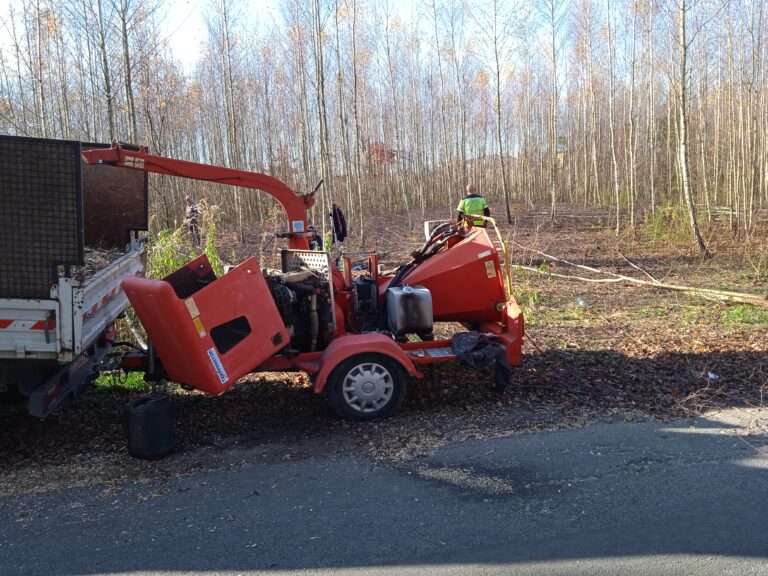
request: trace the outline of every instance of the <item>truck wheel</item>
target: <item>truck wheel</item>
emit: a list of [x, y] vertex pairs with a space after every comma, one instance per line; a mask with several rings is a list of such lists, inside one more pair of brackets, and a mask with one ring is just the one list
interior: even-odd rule
[[405, 395], [406, 389], [404, 369], [398, 362], [384, 355], [368, 353], [353, 356], [340, 363], [329, 375], [327, 386], [329, 401], [332, 408], [341, 418], [362, 421], [389, 416], [395, 412], [400, 405]]

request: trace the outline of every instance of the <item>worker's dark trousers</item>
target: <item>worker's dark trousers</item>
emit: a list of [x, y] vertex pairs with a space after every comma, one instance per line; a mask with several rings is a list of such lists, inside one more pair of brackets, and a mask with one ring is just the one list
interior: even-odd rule
[[189, 231], [192, 241], [193, 245], [200, 248], [202, 239], [201, 236], [201, 230], [199, 225], [193, 223], [189, 225]]

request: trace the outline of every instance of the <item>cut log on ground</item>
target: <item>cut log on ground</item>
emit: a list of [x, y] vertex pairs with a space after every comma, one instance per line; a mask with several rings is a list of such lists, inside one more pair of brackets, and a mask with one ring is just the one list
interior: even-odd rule
[[530, 266], [515, 264], [510, 265], [515, 269], [519, 269], [555, 277], [594, 283], [608, 283], [627, 282], [662, 289], [683, 292], [710, 300], [721, 302], [743, 303], [768, 308], [768, 297], [761, 295], [672, 284], [661, 282], [622, 255], [623, 259], [634, 268], [644, 273], [651, 280], [645, 280], [584, 265], [574, 263], [512, 241], [514, 245], [524, 250], [535, 253], [555, 262], [604, 276], [603, 278], [590, 278], [582, 276], [555, 273]]

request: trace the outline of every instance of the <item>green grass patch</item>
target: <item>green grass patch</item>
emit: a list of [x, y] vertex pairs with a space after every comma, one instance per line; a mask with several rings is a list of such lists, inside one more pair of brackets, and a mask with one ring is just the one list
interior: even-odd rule
[[140, 392], [150, 390], [150, 384], [145, 381], [143, 372], [132, 372], [126, 373], [121, 370], [116, 371], [104, 372], [95, 380], [94, 384], [97, 390], [107, 391], [108, 390], [122, 390]]
[[523, 309], [527, 325], [531, 325], [577, 321], [578, 322], [584, 321], [588, 315], [588, 311], [583, 307], [576, 305], [570, 305], [566, 307], [552, 307], [533, 309]]
[[513, 293], [516, 300], [523, 309], [536, 307], [542, 303], [542, 297], [540, 291], [523, 288], [521, 289], [513, 289]]
[[686, 217], [681, 208], [668, 203], [667, 204], [656, 208], [655, 212], [646, 212], [643, 223], [639, 227], [639, 231], [648, 240], [662, 240], [674, 243], [686, 242], [689, 238], [689, 234]]
[[739, 305], [727, 308], [723, 313], [723, 321], [726, 326], [733, 327], [741, 325], [768, 325], [768, 311], [748, 304]]
[[706, 315], [707, 310], [705, 304], [700, 306], [690, 306], [682, 309], [682, 311], [679, 316], [681, 323], [686, 326], [692, 326], [699, 323], [708, 316]]
[[577, 304], [573, 304], [564, 309], [561, 313], [561, 318], [564, 320], [582, 320], [586, 317], [587, 313], [587, 309], [583, 306]]
[[637, 314], [641, 318], [664, 318], [669, 316], [669, 312], [664, 308], [652, 307], [644, 307], [639, 310]]
[[[154, 279], [162, 279], [186, 265], [202, 253], [206, 255], [217, 277], [223, 276], [224, 270], [224, 265], [216, 244], [216, 235], [217, 215], [215, 211], [204, 208], [201, 227], [203, 234], [203, 241], [200, 247], [193, 246], [192, 237], [186, 225], [180, 227], [174, 230], [170, 229], [164, 229], [155, 234], [149, 235], [147, 239], [147, 250], [146, 277]], [[129, 322], [144, 338], [143, 329], [133, 309], [128, 309], [128, 320], [117, 322], [118, 339], [135, 342], [134, 334], [128, 326]]]
[[150, 278], [163, 278], [184, 265], [191, 259], [192, 248], [186, 238], [186, 231], [183, 227], [175, 230], [166, 229], [158, 232], [156, 236], [149, 236], [147, 246], [147, 260], [146, 275]]
[[551, 298], [534, 288], [530, 284], [516, 285], [513, 283], [512, 294], [522, 309], [525, 319], [526, 325], [533, 326], [539, 324], [548, 314], [547, 305]]
[[752, 272], [746, 276], [750, 280], [768, 280], [768, 251], [759, 247], [751, 250], [747, 247], [744, 252], [744, 262], [748, 265]]

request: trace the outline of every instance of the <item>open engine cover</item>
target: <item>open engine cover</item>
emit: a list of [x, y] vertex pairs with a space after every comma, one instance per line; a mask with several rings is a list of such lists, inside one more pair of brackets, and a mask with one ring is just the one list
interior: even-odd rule
[[290, 342], [290, 337], [273, 300], [257, 260], [250, 258], [221, 277], [216, 277], [206, 256], [202, 255], [161, 281], [132, 277], [123, 281], [122, 287], [146, 330], [171, 380], [213, 394], [220, 394]]

